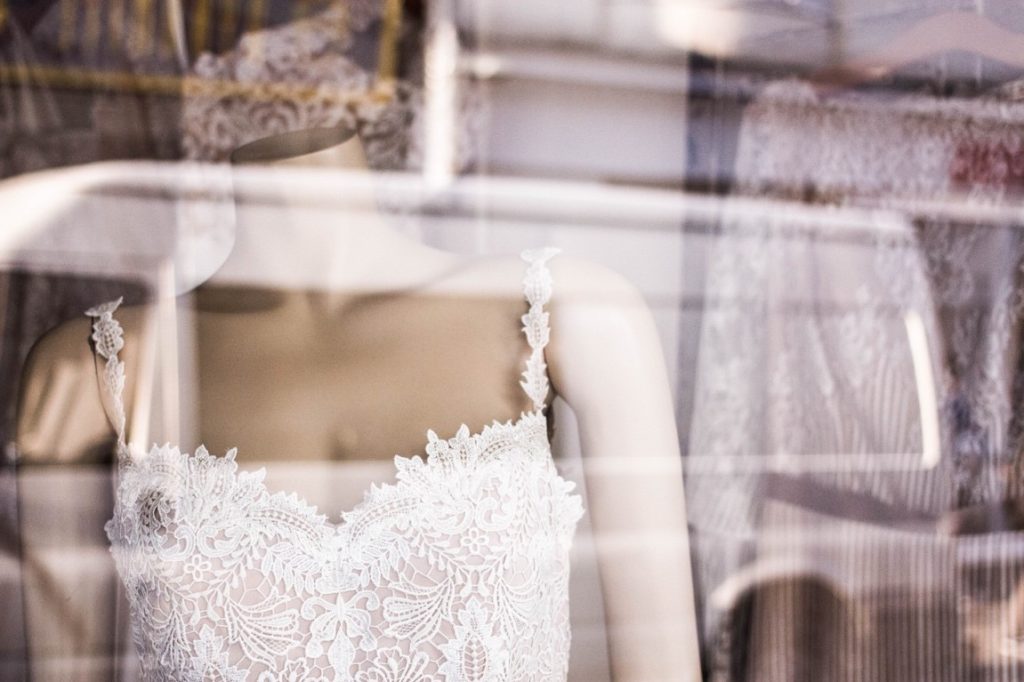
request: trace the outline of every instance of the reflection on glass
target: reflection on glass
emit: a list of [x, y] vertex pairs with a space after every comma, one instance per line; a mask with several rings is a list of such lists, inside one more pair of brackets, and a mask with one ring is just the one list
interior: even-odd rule
[[0, 485], [0, 679], [453, 679], [1002, 680], [1024, 678], [1021, 545], [1024, 256], [1019, 205], [1024, 187], [1024, 10], [1015, 2], [854, 3], [691, 0], [562, 3], [438, 0], [79, 2], [0, 3], [0, 235], [4, 457]]

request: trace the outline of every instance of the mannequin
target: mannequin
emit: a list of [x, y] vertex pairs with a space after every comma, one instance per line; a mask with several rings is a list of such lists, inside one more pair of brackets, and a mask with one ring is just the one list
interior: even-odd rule
[[[426, 428], [453, 433], [463, 421], [475, 432], [492, 420], [514, 419], [529, 403], [516, 382], [529, 349], [520, 331], [522, 261], [511, 257], [464, 259], [432, 249], [403, 237], [372, 211], [372, 194], [345, 194], [345, 213], [309, 210], [296, 178], [308, 167], [358, 169], [366, 164], [359, 140], [320, 130], [290, 133], [241, 147], [233, 159], [240, 164], [259, 160], [254, 182], [275, 192], [273, 206], [239, 204], [236, 249], [212, 279], [178, 303], [180, 321], [190, 316], [196, 362], [194, 395], [179, 394], [182, 409], [194, 408], [196, 434], [150, 433], [147, 441], [180, 441], [184, 449], [204, 442], [212, 453], [237, 446], [240, 467], [268, 466], [268, 488], [293, 491], [326, 511], [349, 508], [370, 483], [393, 479], [392, 454], [422, 452]], [[697, 680], [700, 675], [679, 453], [669, 386], [652, 317], [637, 290], [611, 271], [563, 255], [550, 264], [556, 290], [550, 306], [551, 342], [545, 351], [554, 394], [566, 400], [577, 416], [607, 612], [612, 671], [616, 680]], [[82, 461], [113, 438], [96, 385], [96, 362], [87, 342], [90, 321], [84, 317], [56, 328], [39, 341], [25, 367], [17, 437], [24, 460]], [[132, 416], [143, 351], [168, 336], [151, 307], [121, 308], [118, 318], [124, 327], [129, 441], [143, 430]], [[314, 475], [294, 477], [298, 461]], [[244, 198], [248, 168], [238, 168]], [[64, 414], [63, 429], [50, 416]]]
[[[454, 430], [468, 416], [477, 415], [470, 427], [515, 416], [528, 405], [517, 384], [519, 365], [527, 350], [516, 325], [523, 306], [513, 276], [506, 291], [476, 287], [471, 272], [452, 256], [412, 242], [367, 210], [374, 198], [359, 189], [345, 193], [343, 212], [300, 209], [302, 189], [288, 189], [283, 179], [312, 167], [359, 168], [365, 161], [357, 139], [297, 157], [287, 155], [309, 141], [308, 131], [259, 142], [264, 153], [281, 159], [256, 169], [238, 168], [243, 193], [258, 183], [262, 202], [238, 205], [237, 241], [230, 257], [210, 280], [179, 302], [179, 317], [193, 316], [199, 380], [196, 396], [181, 395], [182, 411], [193, 401], [200, 407], [198, 431], [191, 439], [217, 452], [238, 446], [240, 461], [375, 459], [389, 465], [392, 454], [422, 450], [423, 432], [431, 423]], [[19, 434], [23, 458], [31, 462], [44, 455], [72, 461], [96, 435], [49, 444], [33, 419], [45, 417], [41, 393], [55, 390], [38, 384], [55, 353], [63, 357], [89, 336], [87, 318], [62, 325], [41, 340], [26, 366]], [[131, 396], [139, 376], [140, 349], [171, 330], [148, 330], [156, 314], [152, 308], [124, 306], [118, 313], [126, 332], [127, 396]], [[298, 400], [272, 401], [268, 404], [219, 399], [220, 395], [273, 395], [272, 387], [312, 364], [313, 372], [332, 371], [337, 382], [351, 386], [352, 391], [311, 391], [299, 380]], [[405, 429], [376, 406], [397, 406], [404, 400], [420, 406], [450, 404]], [[474, 337], [473, 349], [432, 347], [431, 343], [443, 344], [456, 329]], [[456, 366], [475, 380], [472, 386], [452, 385]], [[369, 353], [390, 337], [390, 354], [378, 359]], [[431, 357], [430, 375], [416, 376], [423, 357]], [[366, 415], [350, 412], [365, 408], [383, 423], [371, 428]], [[368, 433], [353, 435], [350, 427], [339, 428], [337, 423], [362, 424]], [[150, 440], [175, 440], [188, 434], [153, 434]], [[107, 433], [101, 421], [85, 434]], [[295, 210], [302, 210], [306, 224], [296, 226]], [[267, 419], [288, 426], [275, 434]], [[351, 402], [331, 404], [331, 395], [349, 398]], [[316, 399], [317, 406], [301, 399], [302, 394]], [[520, 265], [509, 260], [512, 274]]]

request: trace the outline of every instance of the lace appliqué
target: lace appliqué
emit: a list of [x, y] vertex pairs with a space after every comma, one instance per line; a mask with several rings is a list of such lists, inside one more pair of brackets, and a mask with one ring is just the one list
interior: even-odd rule
[[88, 309], [85, 314], [90, 317], [94, 318], [92, 338], [96, 354], [106, 360], [103, 370], [103, 385], [107, 387], [111, 397], [112, 420], [118, 435], [118, 450], [125, 448], [125, 425], [126, 419], [123, 403], [123, 392], [125, 384], [124, 364], [117, 356], [124, 345], [123, 329], [118, 321], [112, 315], [122, 303], [123, 297]]
[[[105, 525], [111, 549], [133, 613], [133, 634], [146, 680], [355, 680], [356, 682], [565, 681], [571, 631], [568, 622], [569, 551], [576, 523], [583, 512], [573, 484], [559, 477], [550, 454], [543, 404], [547, 384], [523, 382], [531, 387], [544, 386], [538, 409], [523, 413], [517, 421], [497, 422], [472, 435], [465, 424], [448, 440], [428, 430], [425, 456], [395, 457], [396, 482], [371, 486], [360, 503], [336, 524], [293, 493], [270, 492], [264, 484], [265, 470], [238, 471], [234, 449], [219, 458], [200, 446], [193, 454], [170, 445], [154, 445], [148, 454], [120, 467], [114, 517]], [[548, 320], [541, 307], [550, 298], [551, 279], [541, 270], [553, 252], [545, 250], [531, 264], [526, 276], [532, 315], [524, 316], [531, 347], [542, 353]], [[117, 364], [116, 353], [122, 346], [120, 326], [111, 317], [119, 301], [94, 308], [96, 346]], [[119, 383], [104, 384], [119, 403]]]
[[535, 409], [541, 409], [545, 402], [549, 388], [549, 384], [543, 351], [549, 340], [549, 313], [544, 311], [544, 307], [550, 300], [552, 293], [552, 279], [546, 263], [561, 251], [557, 248], [548, 247], [540, 250], [530, 250], [523, 253], [522, 257], [529, 265], [523, 284], [523, 292], [530, 306], [528, 311], [521, 319], [531, 352], [522, 376], [521, 386], [533, 402]]

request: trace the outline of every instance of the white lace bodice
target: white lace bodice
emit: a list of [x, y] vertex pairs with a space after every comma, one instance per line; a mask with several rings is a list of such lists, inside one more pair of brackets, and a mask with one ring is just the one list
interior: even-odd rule
[[170, 445], [154, 445], [147, 454], [126, 443], [123, 402], [122, 329], [113, 316], [120, 300], [92, 308], [96, 352], [106, 360], [102, 383], [112, 401], [120, 464], [114, 515], [106, 527], [118, 573], [126, 589], [133, 617], [133, 634], [146, 680], [191, 680], [411, 682], [565, 680], [569, 652], [568, 586], [570, 542], [582, 509], [572, 485], [557, 474], [550, 454], [544, 410], [548, 389], [543, 351], [548, 339], [548, 314], [542, 309], [552, 293], [546, 262], [557, 249], [524, 252], [528, 267], [523, 285], [530, 308], [521, 320], [532, 352], [521, 381], [535, 408], [515, 421], [496, 423], [473, 435], [465, 425], [447, 440], [428, 430], [425, 457], [395, 457], [396, 483], [372, 486], [362, 501], [336, 524], [294, 494], [268, 491], [262, 471], [238, 471], [234, 450], [219, 458], [202, 447], [191, 454]]

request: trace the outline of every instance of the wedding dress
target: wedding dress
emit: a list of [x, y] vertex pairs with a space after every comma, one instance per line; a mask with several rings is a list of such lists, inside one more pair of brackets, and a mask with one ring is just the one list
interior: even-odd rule
[[[1021, 398], [1019, 327], [1024, 319], [1024, 242], [1017, 221], [998, 211], [1019, 196], [1024, 172], [1019, 82], [974, 98], [848, 93], [824, 99], [806, 82], [790, 79], [769, 83], [744, 113], [736, 161], [737, 192], [819, 209], [804, 216], [785, 210], [724, 220], [708, 261], [708, 304], [702, 320], [687, 492], [702, 582], [709, 594], [757, 564], [790, 581], [807, 574], [825, 580], [852, 608], [850, 620], [832, 632], [839, 655], [834, 667], [816, 672], [821, 679], [965, 679], [976, 659], [964, 644], [971, 620], [984, 621], [996, 649], [1015, 634], [1013, 616], [992, 606], [1013, 589], [1015, 537], [952, 538], [934, 533], [936, 522], [948, 510], [1020, 496], [1020, 426], [1013, 407]], [[789, 679], [809, 659], [792, 638], [800, 586], [792, 582], [748, 613], [748, 639], [728, 645], [747, 659], [749, 679]], [[920, 321], [936, 394], [939, 456], [931, 466], [922, 461], [921, 397], [906, 321], [909, 315]], [[818, 218], [842, 219], [864, 210], [882, 212], [898, 220], [862, 221], [856, 229], [832, 230]], [[723, 601], [708, 600], [704, 622], [715, 632]], [[1002, 658], [995, 669], [1015, 680], [1022, 672], [1012, 659]], [[990, 580], [969, 578], [979, 562], [992, 562]], [[986, 616], [971, 605], [982, 593], [992, 600]], [[963, 210], [959, 215], [935, 207], [945, 201]], [[760, 457], [764, 466], [731, 466]], [[900, 600], [880, 597], [895, 590]]]
[[395, 457], [396, 482], [371, 486], [360, 503], [336, 525], [294, 493], [272, 492], [263, 484], [264, 471], [239, 471], [234, 449], [219, 457], [201, 446], [192, 454], [166, 443], [142, 452], [126, 440], [124, 407], [123, 332], [114, 315], [120, 299], [90, 309], [95, 350], [104, 361], [102, 380], [116, 429], [119, 465], [114, 514], [106, 527], [116, 565], [131, 607], [134, 639], [146, 680], [314, 681], [337, 680], [411, 682], [565, 680], [569, 653], [568, 587], [570, 542], [583, 507], [571, 484], [558, 476], [551, 458], [544, 408], [549, 386], [543, 352], [549, 338], [548, 313], [543, 310], [553, 287], [546, 264], [557, 248], [523, 252], [527, 267], [522, 286], [530, 309], [521, 319], [531, 352], [520, 382], [534, 407], [514, 421], [493, 424], [474, 434], [464, 425], [449, 439], [428, 431], [425, 456]]

